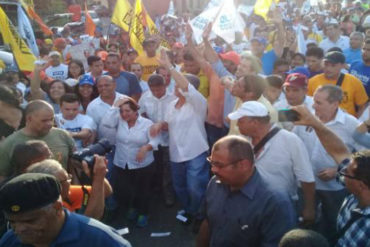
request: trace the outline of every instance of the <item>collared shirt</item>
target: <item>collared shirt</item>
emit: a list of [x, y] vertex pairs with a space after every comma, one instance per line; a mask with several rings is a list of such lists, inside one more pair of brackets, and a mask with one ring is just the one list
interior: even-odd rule
[[[89, 104], [86, 111], [86, 115], [90, 116], [94, 121], [97, 127], [98, 131], [98, 137], [99, 139], [103, 138], [107, 138], [110, 142], [110, 144], [114, 144], [115, 142], [115, 131], [112, 132], [112, 129], [107, 129], [100, 125], [100, 123], [103, 118], [112, 106], [102, 100], [100, 96], [99, 97], [95, 99], [91, 102]], [[116, 92], [115, 94], [115, 98], [113, 104], [120, 99], [127, 96]]]
[[295, 134], [283, 129], [281, 129], [278, 133], [271, 138], [264, 146], [261, 152], [256, 156], [255, 165], [261, 176], [271, 187], [281, 192], [288, 193], [293, 198], [295, 198], [297, 194], [297, 186], [298, 182], [305, 182], [310, 183], [315, 181], [311, 165], [309, 159], [308, 153], [302, 141]]
[[353, 194], [347, 196], [339, 212], [337, 220], [337, 228], [339, 232], [342, 229], [350, 219], [356, 215], [360, 216], [357, 220], [353, 222], [349, 228], [346, 231], [338, 240], [336, 247], [349, 247], [347, 246], [365, 247], [370, 246], [370, 206], [362, 209], [358, 207], [359, 202]]
[[[166, 89], [166, 93], [159, 100], [157, 97], [153, 96], [152, 92], [149, 90], [142, 95], [139, 101], [140, 108], [139, 112], [141, 114], [145, 113], [149, 119], [156, 123], [164, 121], [164, 117], [170, 102], [176, 99], [176, 96], [170, 93], [168, 89]], [[160, 134], [160, 144], [163, 146], [168, 146], [168, 131], [162, 131]]]
[[[296, 126], [293, 130], [301, 139], [305, 145], [308, 151], [314, 173], [316, 182], [316, 189], [320, 190], [324, 190], [335, 191], [343, 189], [343, 186], [334, 179], [328, 181], [324, 181], [318, 178], [318, 174], [323, 170], [328, 168], [332, 168], [337, 166], [336, 162], [333, 159], [325, 150], [315, 132], [311, 129], [304, 126]], [[360, 123], [356, 118], [345, 112], [340, 109], [339, 108], [336, 115], [333, 120], [325, 124], [328, 128], [332, 130], [344, 143], [350, 152], [357, 151], [364, 149], [365, 148], [354, 141], [353, 135], [357, 127]]]
[[232, 246], [236, 247], [253, 246], [276, 247], [280, 241], [281, 237], [295, 225], [294, 211], [289, 199], [285, 194], [281, 194], [270, 189], [264, 182], [257, 171], [256, 171], [239, 191], [230, 191], [228, 186], [218, 182], [216, 177], [213, 177], [209, 183], [206, 193], [206, 199], [202, 209], [208, 221], [210, 232], [210, 246], [215, 247], [219, 247]]
[[[105, 246], [116, 247], [131, 247], [129, 242], [121, 237], [118, 232], [109, 226], [102, 223], [94, 219], [86, 217], [82, 215], [71, 213], [64, 209], [65, 215], [65, 221], [63, 226], [57, 237], [49, 246], [52, 247], [62, 246], [67, 247], [78, 247], [82, 246], [97, 247]], [[16, 236], [13, 230], [9, 230], [3, 237], [0, 242], [0, 247], [26, 247], [31, 245], [21, 243], [20, 239]]]
[[324, 51], [325, 54], [330, 48], [337, 47], [341, 48], [343, 50], [348, 49], [350, 46], [349, 37], [341, 35], [338, 39], [338, 40], [334, 42], [327, 38], [320, 42], [319, 47], [323, 49]]
[[154, 161], [153, 150], [147, 152], [145, 157], [143, 161], [139, 163], [136, 159], [136, 156], [142, 146], [150, 144], [154, 150], [156, 150], [159, 142], [159, 137], [154, 138], [149, 134], [150, 128], [153, 124], [151, 120], [144, 118], [139, 115], [133, 127], [129, 127], [127, 122], [122, 119], [119, 113], [119, 108], [115, 107], [111, 107], [107, 113], [105, 119], [109, 119], [109, 121], [103, 121], [102, 124], [108, 128], [112, 128], [116, 130], [116, 150], [113, 163], [117, 166], [123, 168], [127, 165], [128, 169], [136, 169], [145, 167], [149, 165]]
[[170, 160], [173, 162], [182, 162], [190, 160], [208, 150], [207, 138], [205, 128], [205, 121], [207, 110], [207, 102], [203, 95], [198, 92], [190, 83], [188, 86], [188, 92], [183, 93], [186, 99], [185, 104], [180, 108], [175, 108], [178, 99], [173, 100], [168, 107], [165, 116], [165, 120], [168, 124]]

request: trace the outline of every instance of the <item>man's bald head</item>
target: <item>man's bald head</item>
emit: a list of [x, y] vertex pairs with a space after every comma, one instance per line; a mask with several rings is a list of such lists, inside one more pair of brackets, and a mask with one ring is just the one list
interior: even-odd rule
[[53, 107], [47, 102], [43, 100], [34, 100], [30, 102], [25, 109], [25, 116], [26, 118], [30, 115], [41, 110], [49, 110], [54, 112]]
[[240, 160], [244, 159], [249, 160], [253, 165], [254, 161], [254, 155], [252, 147], [250, 143], [246, 138], [239, 136], [233, 135], [231, 135], [224, 137], [217, 141], [214, 145], [211, 152], [219, 150], [225, 147], [228, 151], [229, 158], [231, 158], [235, 160]]

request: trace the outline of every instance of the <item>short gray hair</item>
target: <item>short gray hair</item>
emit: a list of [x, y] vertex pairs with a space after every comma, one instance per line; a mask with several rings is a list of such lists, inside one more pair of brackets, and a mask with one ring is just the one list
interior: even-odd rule
[[30, 173], [40, 173], [49, 174], [55, 176], [60, 170], [64, 170], [64, 169], [61, 164], [57, 161], [52, 159], [47, 159], [40, 162], [34, 164], [27, 168], [27, 172]]
[[328, 92], [326, 93], [328, 94], [327, 101], [331, 103], [336, 102], [341, 102], [343, 98], [343, 93], [342, 88], [336, 85], [322, 85], [324, 86], [320, 86], [316, 91], [317, 92]]

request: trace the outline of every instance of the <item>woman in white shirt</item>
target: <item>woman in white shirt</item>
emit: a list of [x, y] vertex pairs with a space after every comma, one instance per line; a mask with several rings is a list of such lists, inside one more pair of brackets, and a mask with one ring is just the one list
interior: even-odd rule
[[130, 203], [127, 217], [131, 220], [137, 220], [137, 226], [142, 227], [146, 226], [148, 223], [147, 213], [148, 215], [150, 188], [150, 183], [152, 175], [154, 171], [154, 159], [152, 150], [157, 148], [158, 142], [158, 138], [154, 138], [149, 135], [150, 128], [153, 124], [151, 120], [142, 117], [138, 114], [139, 106], [134, 99], [127, 97], [117, 101], [102, 120], [104, 126], [117, 129], [116, 138], [116, 151], [114, 155], [112, 177], [114, 192], [115, 197], [119, 204], [124, 205]]
[[195, 215], [199, 209], [201, 200], [204, 195], [209, 178], [209, 165], [206, 159], [209, 147], [207, 141], [205, 126], [205, 121], [207, 109], [207, 101], [204, 96], [195, 89], [187, 80], [187, 79], [172, 66], [164, 50], [162, 49], [160, 63], [169, 70], [176, 83], [175, 90], [176, 99], [169, 103], [164, 117], [165, 121], [154, 125], [152, 129], [152, 135], [158, 134], [161, 130], [168, 129], [169, 137], [169, 145], [173, 184], [177, 196], [185, 210], [186, 216], [191, 217]]

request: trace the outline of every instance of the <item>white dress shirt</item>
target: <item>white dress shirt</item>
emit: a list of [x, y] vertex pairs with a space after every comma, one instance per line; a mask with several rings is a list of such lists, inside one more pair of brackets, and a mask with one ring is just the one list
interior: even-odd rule
[[188, 161], [208, 150], [208, 146], [205, 128], [205, 122], [207, 110], [207, 101], [204, 96], [200, 93], [189, 83], [188, 88], [188, 92], [183, 93], [186, 99], [186, 103], [179, 109], [175, 108], [178, 99], [173, 100], [168, 107], [165, 116], [165, 120], [168, 124], [169, 132], [169, 141], [170, 161], [179, 163], [180, 162]]
[[[168, 89], [166, 89], [166, 93], [160, 98], [155, 97], [150, 90], [149, 90], [142, 95], [139, 101], [140, 108], [139, 112], [141, 114], [145, 113], [149, 119], [156, 123], [164, 121], [165, 114], [171, 101], [175, 100], [176, 96], [170, 93]], [[162, 131], [160, 134], [160, 145], [163, 146], [168, 146], [169, 138], [168, 131]]]
[[321, 41], [319, 45], [319, 47], [323, 49], [325, 54], [329, 49], [330, 49], [334, 47], [338, 47], [342, 49], [343, 50], [348, 49], [350, 46], [349, 37], [341, 35], [336, 42], [331, 41], [329, 38], [327, 38]]
[[[109, 121], [109, 119], [105, 118], [103, 118], [107, 113], [111, 107], [112, 106], [108, 104], [102, 100], [100, 96], [99, 97], [95, 99], [91, 102], [89, 104], [86, 111], [86, 115], [90, 116], [94, 121], [97, 127], [98, 140], [104, 138], [108, 139], [111, 145], [115, 145], [115, 131], [113, 131], [109, 128], [105, 128], [101, 123], [102, 120]], [[120, 99], [128, 96], [116, 92], [114, 102], [113, 104]]]
[[[334, 191], [343, 189], [344, 187], [334, 179], [328, 181], [324, 181], [318, 178], [318, 173], [328, 168], [338, 167], [336, 163], [333, 159], [326, 151], [322, 145], [315, 132], [315, 131], [310, 128], [303, 126], [296, 126], [293, 130], [303, 141], [309, 153], [316, 181], [316, 189], [321, 190], [325, 190]], [[328, 128], [332, 130], [344, 143], [350, 152], [357, 150], [361, 150], [365, 148], [354, 141], [352, 136], [356, 128], [360, 122], [356, 118], [340, 109], [338, 109], [335, 119], [325, 124]]]
[[315, 181], [311, 165], [309, 159], [308, 153], [302, 141], [295, 134], [283, 129], [282, 129], [266, 143], [260, 153], [256, 158], [256, 167], [262, 177], [265, 181], [267, 183], [277, 190], [289, 194], [292, 198], [296, 198], [297, 192], [297, 186], [298, 182], [306, 182], [310, 183]]
[[124, 169], [127, 163], [128, 169], [136, 169], [145, 167], [149, 165], [154, 161], [153, 150], [147, 152], [145, 157], [143, 161], [139, 163], [136, 159], [136, 156], [142, 146], [149, 144], [156, 150], [159, 142], [159, 138], [154, 138], [150, 136], [149, 132], [150, 128], [153, 124], [151, 120], [138, 116], [134, 126], [130, 128], [127, 123], [127, 122], [122, 119], [119, 113], [119, 107], [111, 107], [107, 114], [105, 118], [110, 120], [103, 124], [109, 128], [113, 128], [116, 132], [116, 149], [113, 164]]

